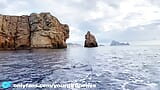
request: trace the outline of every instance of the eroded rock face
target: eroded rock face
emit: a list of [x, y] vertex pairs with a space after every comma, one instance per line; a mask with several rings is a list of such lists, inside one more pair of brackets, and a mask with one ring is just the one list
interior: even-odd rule
[[67, 47], [66, 43], [66, 39], [69, 38], [69, 29], [68, 25], [64, 25], [59, 22], [57, 18], [48, 13], [49, 14], [43, 13], [39, 14], [31, 14], [31, 15], [29, 19], [31, 27], [31, 47], [39, 47], [56, 48], [65, 48]]
[[1, 14], [0, 19], [0, 25], [1, 23], [0, 27], [1, 25], [0, 29], [1, 27], [0, 32], [0, 48], [3, 49], [14, 49], [15, 45], [15, 41], [16, 33], [17, 25], [18, 17], [16, 16], [11, 16], [13, 17], [8, 16], [4, 15], [6, 16], [2, 16]]
[[18, 16], [17, 27], [15, 41], [15, 48], [17, 49], [30, 48], [30, 43], [31, 45], [30, 40], [30, 28], [28, 16], [20, 16], [19, 18]]
[[85, 36], [85, 43], [84, 47], [98, 47], [98, 46], [95, 36], [93, 35], [88, 31], [86, 35]]
[[66, 48], [67, 46], [66, 41], [69, 37], [69, 29], [68, 25], [64, 24], [61, 24], [56, 17], [53, 16], [49, 13], [44, 13], [36, 14], [34, 13], [29, 16], [12, 16], [0, 15], [0, 48], [1, 50], [12, 49], [19, 49], [38, 48]]

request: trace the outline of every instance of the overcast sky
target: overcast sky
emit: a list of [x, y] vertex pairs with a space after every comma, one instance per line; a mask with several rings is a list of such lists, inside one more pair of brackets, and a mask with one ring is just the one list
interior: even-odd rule
[[84, 36], [87, 31], [91, 31], [96, 37], [99, 43], [100, 42], [107, 42], [111, 40], [130, 41], [134, 41], [149, 40], [147, 41], [156, 40], [160, 40], [160, 0], [0, 0], [0, 14], [21, 15], [25, 14], [29, 15], [31, 13], [49, 12], [53, 15], [57, 17], [61, 22], [61, 23], [65, 23], [69, 25], [70, 27], [70, 38], [67, 42], [83, 42], [84, 40]]

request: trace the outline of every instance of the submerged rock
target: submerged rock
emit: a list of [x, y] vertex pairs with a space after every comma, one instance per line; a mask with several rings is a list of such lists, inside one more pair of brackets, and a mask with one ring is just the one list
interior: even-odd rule
[[110, 45], [111, 46], [118, 46], [125, 45], [129, 46], [130, 45], [127, 41], [126, 43], [122, 42], [124, 43], [116, 41], [113, 40]]
[[85, 43], [84, 47], [98, 47], [98, 46], [95, 36], [90, 33], [90, 32], [89, 30], [85, 36]]
[[0, 15], [0, 49], [3, 50], [21, 49], [36, 48], [66, 48], [67, 46], [66, 41], [69, 37], [69, 26], [65, 24], [61, 24], [57, 18], [53, 16], [49, 13], [42, 13], [38, 14], [34, 13], [29, 16], [25, 15], [21, 16], [16, 16]]

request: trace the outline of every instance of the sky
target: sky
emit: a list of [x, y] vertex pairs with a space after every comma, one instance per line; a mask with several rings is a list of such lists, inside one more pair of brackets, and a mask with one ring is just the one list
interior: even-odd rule
[[61, 23], [68, 24], [70, 28], [70, 38], [66, 41], [68, 42], [79, 43], [83, 43], [85, 38], [84, 37], [88, 30], [89, 31], [94, 34], [96, 38], [99, 43], [106, 43], [112, 41], [110, 40], [115, 40], [128, 42], [141, 41], [159, 41], [160, 43], [160, 0], [0, 0], [0, 14], [19, 15], [30, 15], [31, 13], [50, 12], [51, 14], [59, 19]]

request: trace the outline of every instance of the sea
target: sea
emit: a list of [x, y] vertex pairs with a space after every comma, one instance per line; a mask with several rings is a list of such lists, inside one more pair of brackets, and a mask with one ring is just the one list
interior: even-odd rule
[[[65, 49], [37, 49], [29, 50], [7, 51], [0, 51], [0, 90], [160, 90], [160, 46], [155, 46], [147, 45], [149, 46], [139, 45], [133, 46], [102, 46], [94, 48], [85, 48], [81, 46], [71, 46]], [[44, 87], [46, 86], [40, 87], [12, 87], [18, 84], [22, 86], [22, 84], [27, 85], [31, 84], [38, 85], [57, 85], [57, 87]], [[5, 82], [9, 82], [12, 84], [6, 88], [2, 85]], [[70, 84], [74, 85], [74, 87], [64, 87]], [[88, 88], [87, 85], [91, 85]]]

